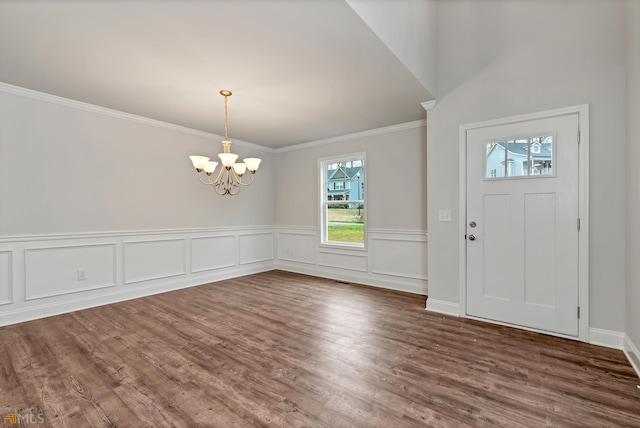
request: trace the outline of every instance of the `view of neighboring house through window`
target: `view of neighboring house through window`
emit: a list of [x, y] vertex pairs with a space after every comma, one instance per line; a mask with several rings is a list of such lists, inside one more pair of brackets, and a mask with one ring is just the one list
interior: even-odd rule
[[527, 138], [490, 142], [486, 144], [485, 179], [496, 179], [514, 177], [535, 177], [552, 176], [555, 172], [553, 168], [553, 152], [554, 138], [550, 135]]
[[365, 240], [365, 157], [363, 153], [355, 155], [348, 155], [343, 158], [320, 161], [322, 203], [320, 209], [322, 244], [347, 246], [364, 247]]

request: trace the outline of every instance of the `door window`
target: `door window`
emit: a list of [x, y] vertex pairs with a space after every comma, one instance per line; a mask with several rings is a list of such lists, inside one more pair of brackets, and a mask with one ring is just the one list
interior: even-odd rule
[[555, 172], [553, 166], [555, 164], [553, 152], [554, 139], [553, 135], [547, 135], [516, 139], [508, 139], [501, 141], [493, 141], [486, 143], [485, 170], [485, 179], [499, 179], [512, 178], [553, 176]]

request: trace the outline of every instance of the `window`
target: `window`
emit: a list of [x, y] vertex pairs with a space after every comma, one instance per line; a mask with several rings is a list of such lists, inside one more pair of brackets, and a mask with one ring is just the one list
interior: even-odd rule
[[547, 135], [528, 138], [500, 141], [486, 142], [485, 169], [485, 179], [498, 179], [522, 177], [549, 176], [554, 175], [553, 164], [553, 135]]
[[321, 241], [323, 245], [333, 245], [347, 247], [364, 248], [365, 242], [365, 154], [346, 155], [338, 159], [334, 158], [319, 161], [321, 189], [321, 205], [320, 209], [321, 229]]

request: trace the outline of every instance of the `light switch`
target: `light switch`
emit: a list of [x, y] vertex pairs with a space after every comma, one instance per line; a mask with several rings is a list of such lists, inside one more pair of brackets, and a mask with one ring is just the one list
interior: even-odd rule
[[451, 222], [451, 210], [449, 209], [442, 209], [444, 210], [439, 210], [439, 216], [438, 218], [440, 222]]

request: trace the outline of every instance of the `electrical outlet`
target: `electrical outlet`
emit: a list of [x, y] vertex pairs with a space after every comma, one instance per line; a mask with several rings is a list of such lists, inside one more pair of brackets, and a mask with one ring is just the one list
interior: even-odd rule
[[451, 210], [449, 209], [441, 209], [443, 210], [439, 210], [439, 215], [438, 220], [441, 222], [451, 222]]
[[88, 279], [87, 278], [87, 269], [83, 268], [79, 268], [77, 272], [77, 277], [79, 281]]

